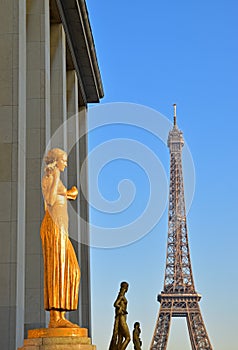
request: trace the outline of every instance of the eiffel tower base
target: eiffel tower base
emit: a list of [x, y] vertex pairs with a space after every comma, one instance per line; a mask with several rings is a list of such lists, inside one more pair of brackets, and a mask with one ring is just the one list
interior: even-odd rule
[[44, 329], [36, 329], [28, 331], [28, 338], [24, 340], [24, 345], [17, 350], [96, 350], [96, 346], [91, 344], [91, 340], [88, 336], [88, 331], [84, 328], [46, 328]]
[[169, 294], [163, 293], [158, 296], [158, 300], [161, 304], [156, 326], [150, 350], [166, 350], [168, 341], [170, 326], [172, 317], [186, 317], [192, 350], [212, 350], [212, 348], [206, 329], [201, 313], [200, 309], [198, 304], [202, 296], [196, 293], [190, 294]]

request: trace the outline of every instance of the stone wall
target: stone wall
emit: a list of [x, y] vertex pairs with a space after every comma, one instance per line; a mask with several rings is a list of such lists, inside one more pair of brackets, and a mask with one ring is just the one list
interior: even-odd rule
[[[47, 147], [59, 147], [68, 150], [69, 140], [76, 139], [81, 131], [87, 131], [87, 102], [84, 97], [88, 94], [83, 90], [84, 85], [79, 74], [79, 67], [74, 67], [72, 55], [73, 45], [65, 26], [67, 24], [58, 13], [59, 0], [2, 0], [0, 4], [0, 189], [1, 196], [0, 207], [0, 325], [1, 332], [0, 349], [14, 350], [23, 344], [24, 333], [29, 329], [47, 326], [48, 317], [43, 306], [43, 263], [40, 236], [40, 226], [44, 213], [41, 189], [41, 175], [43, 155]], [[83, 220], [73, 214], [70, 226], [70, 231], [80, 264], [82, 276], [80, 291], [80, 306], [78, 311], [72, 314], [72, 319], [90, 330], [90, 278], [88, 245], [80, 245], [81, 237], [88, 238], [88, 228], [84, 221], [88, 219], [88, 204], [80, 191], [79, 199], [73, 204], [74, 211], [79, 213]], [[63, 180], [68, 186], [79, 185], [80, 168], [87, 154], [87, 137], [81, 139], [73, 146], [69, 156], [69, 168]], [[58, 136], [49, 144], [53, 134], [64, 122], [65, 124]], [[73, 125], [65, 123], [72, 115], [76, 115]], [[90, 88], [90, 94], [93, 90], [91, 83]]]

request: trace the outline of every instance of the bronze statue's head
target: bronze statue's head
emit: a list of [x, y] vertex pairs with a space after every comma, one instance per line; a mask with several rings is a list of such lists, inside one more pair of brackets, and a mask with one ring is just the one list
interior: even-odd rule
[[123, 283], [122, 281], [120, 285], [121, 289], [122, 290], [128, 291], [129, 284], [128, 283], [124, 281]]

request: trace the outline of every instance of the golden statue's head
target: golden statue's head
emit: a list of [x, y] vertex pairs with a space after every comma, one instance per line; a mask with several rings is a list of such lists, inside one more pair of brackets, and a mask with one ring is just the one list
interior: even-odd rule
[[46, 165], [45, 170], [47, 172], [53, 171], [55, 167], [58, 167], [60, 171], [63, 171], [66, 166], [67, 166], [67, 153], [63, 150], [58, 148], [54, 148], [50, 150], [49, 150], [47, 154], [44, 159]]

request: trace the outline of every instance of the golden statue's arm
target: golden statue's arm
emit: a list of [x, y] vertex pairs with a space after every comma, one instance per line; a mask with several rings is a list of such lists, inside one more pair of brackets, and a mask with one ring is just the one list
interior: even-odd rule
[[42, 190], [45, 202], [50, 206], [54, 205], [55, 201], [57, 197], [57, 192], [60, 179], [60, 173], [57, 168], [52, 174], [51, 174], [47, 176], [44, 176], [42, 180]]
[[68, 200], [69, 199], [75, 200], [77, 198], [78, 194], [78, 190], [76, 186], [72, 186], [72, 188], [68, 190], [67, 191], [66, 195]]

